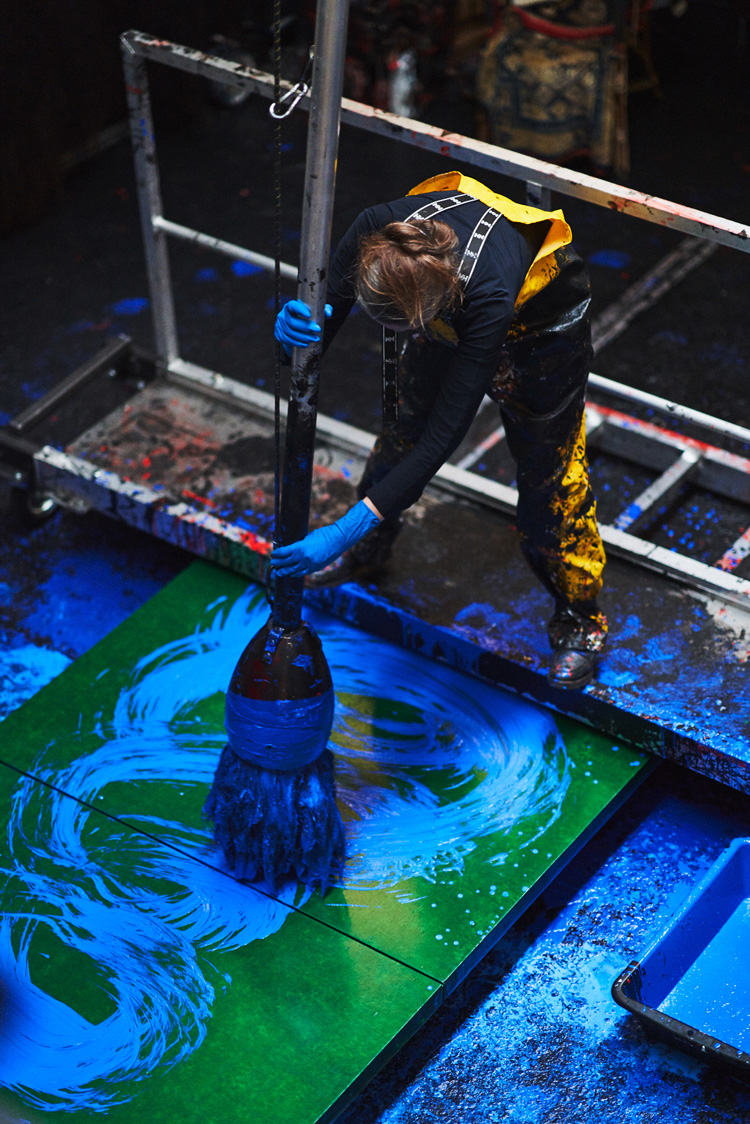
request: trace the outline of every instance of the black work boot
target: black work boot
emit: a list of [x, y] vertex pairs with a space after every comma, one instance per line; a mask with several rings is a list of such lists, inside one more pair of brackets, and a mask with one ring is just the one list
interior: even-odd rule
[[553, 653], [548, 673], [548, 682], [560, 689], [576, 690], [585, 687], [593, 678], [597, 653], [603, 648], [607, 634], [607, 620], [598, 609], [594, 601], [577, 607], [558, 602], [555, 613], [548, 624], [548, 637]]
[[351, 548], [324, 568], [308, 575], [304, 581], [307, 588], [319, 588], [337, 585], [347, 581], [362, 580], [375, 576], [382, 570], [390, 557], [393, 544], [402, 526], [402, 517], [398, 515], [383, 520]]

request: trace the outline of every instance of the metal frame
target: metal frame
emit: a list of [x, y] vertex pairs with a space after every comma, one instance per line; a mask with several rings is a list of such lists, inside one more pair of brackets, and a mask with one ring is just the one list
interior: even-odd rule
[[[163, 213], [145, 62], [151, 60], [272, 98], [273, 78], [268, 74], [132, 30], [121, 37], [141, 218], [154, 320], [158, 364], [170, 381], [195, 386], [263, 415], [272, 417], [273, 397], [180, 358], [167, 250], [167, 236], [193, 242], [210, 250], [272, 270], [273, 259], [165, 219]], [[659, 470], [661, 474], [611, 527], [601, 527], [604, 542], [615, 554], [750, 608], [750, 584], [730, 572], [750, 551], [750, 528], [712, 567], [650, 543], [631, 533], [678, 484], [691, 477], [712, 490], [750, 502], [750, 461], [597, 405], [588, 409], [588, 438], [604, 448]], [[680, 274], [704, 259], [716, 243], [750, 253], [750, 227], [714, 216], [482, 142], [343, 99], [341, 121], [524, 182], [528, 201], [547, 207], [552, 190], [695, 236], [707, 245], [705, 252], [690, 254], [678, 248], [665, 273]], [[120, 493], [139, 509], [160, 503], [144, 490], [55, 450], [45, 449], [36, 455], [38, 473], [57, 494], [76, 479], [93, 505], [106, 510], [105, 493]], [[730, 438], [750, 443], [750, 430], [592, 374], [591, 384], [611, 394], [660, 409], [667, 417], [680, 418]], [[515, 512], [517, 494], [513, 489], [447, 463], [435, 477], [436, 486], [509, 513]], [[161, 515], [170, 522], [186, 519], [200, 534], [263, 551], [268, 544], [250, 544], [242, 534], [236, 543], [234, 529], [183, 504]], [[341, 450], [367, 454], [374, 435], [319, 414], [317, 429], [323, 439]], [[499, 428], [478, 447], [483, 450], [503, 438]], [[296, 280], [297, 268], [284, 262], [281, 275]], [[310, 96], [302, 98], [300, 106], [309, 110]]]

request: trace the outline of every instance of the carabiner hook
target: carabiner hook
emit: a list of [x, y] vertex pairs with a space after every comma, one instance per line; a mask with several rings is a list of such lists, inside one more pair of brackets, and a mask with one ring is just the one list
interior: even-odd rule
[[[301, 99], [309, 93], [310, 87], [308, 83], [304, 81], [310, 69], [314, 56], [314, 44], [309, 48], [308, 60], [302, 78], [276, 102], [272, 103], [269, 109], [270, 115], [277, 120], [281, 120], [290, 115]], [[279, 112], [279, 108], [290, 98], [294, 99], [283, 111]]]
[[[278, 120], [286, 118], [294, 109], [301, 99], [307, 95], [309, 91], [309, 86], [304, 82], [299, 82], [283, 95], [280, 99], [278, 103], [272, 103], [269, 109], [270, 115]], [[292, 96], [294, 99], [290, 105], [282, 112], [278, 112], [277, 109]]]

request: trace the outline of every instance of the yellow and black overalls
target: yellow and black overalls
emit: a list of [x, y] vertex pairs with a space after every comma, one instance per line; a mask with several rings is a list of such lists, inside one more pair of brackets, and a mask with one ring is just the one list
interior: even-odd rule
[[[433, 177], [414, 188], [408, 195], [456, 191], [470, 195], [496, 210], [514, 224], [549, 223], [548, 231], [516, 299], [513, 318], [488, 395], [498, 403], [510, 451], [517, 465], [517, 524], [523, 552], [531, 568], [555, 598], [558, 609], [550, 624], [550, 641], [555, 648], [572, 640], [590, 650], [599, 650], [606, 636], [607, 624], [595, 601], [601, 589], [605, 556], [596, 521], [596, 505], [589, 481], [585, 447], [585, 392], [592, 352], [589, 320], [590, 286], [584, 264], [571, 247], [571, 231], [560, 210], [549, 212], [515, 203], [457, 172]], [[397, 423], [380, 436], [371, 453], [358, 492], [362, 498], [370, 486], [401, 461], [418, 440], [435, 399], [435, 389], [450, 363], [457, 338], [452, 327], [438, 316], [420, 332], [407, 333], [399, 363], [399, 415]], [[375, 553], [389, 549], [400, 522], [391, 517], [351, 551], [359, 562], [371, 561]]]

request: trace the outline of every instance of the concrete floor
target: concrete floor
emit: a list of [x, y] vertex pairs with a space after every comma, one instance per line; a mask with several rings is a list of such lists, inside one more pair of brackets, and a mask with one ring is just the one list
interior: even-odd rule
[[[513, 1124], [567, 1124], [581, 1119], [638, 1123], [678, 1117], [685, 1124], [738, 1124], [750, 1114], [750, 1095], [742, 1086], [644, 1038], [640, 1029], [608, 999], [609, 985], [729, 841], [748, 832], [750, 798], [664, 763], [533, 907], [444, 1008], [384, 1070], [341, 1118], [348, 1124], [509, 1121]], [[91, 355], [108, 335], [124, 330], [146, 346], [151, 338], [129, 149], [124, 143], [77, 169], [52, 213], [36, 228], [14, 235], [1, 248], [7, 292], [1, 311], [4, 343], [0, 352], [0, 420], [6, 420]], [[8, 513], [2, 523], [3, 552], [0, 561], [0, 713], [7, 713], [119, 623], [189, 561], [180, 551], [97, 516], [58, 515], [42, 526], [25, 530]], [[660, 103], [647, 93], [631, 99], [632, 186], [735, 219], [743, 219], [750, 165], [740, 100], [742, 56], [726, 53], [737, 40], [733, 4], [695, 4], [680, 23], [661, 11], [656, 22], [655, 57], [665, 94]], [[597, 358], [597, 372], [649, 389], [750, 426], [745, 292], [750, 268], [747, 256], [721, 250]], [[263, 107], [250, 103], [234, 114], [208, 108], [204, 117], [165, 137], [160, 147], [168, 217], [271, 253], [271, 129]], [[173, 262], [184, 355], [261, 386], [270, 378], [271, 286], [265, 275], [236, 275], [228, 263], [178, 247]], [[585, 258], [609, 249], [630, 255], [626, 265], [591, 264], [597, 312], [671, 249], [678, 239], [659, 228], [574, 203], [564, 205]], [[340, 232], [363, 205], [390, 197], [442, 168], [439, 160], [401, 148], [394, 154], [374, 138], [359, 138], [343, 131], [335, 229]], [[363, 317], [355, 317], [334, 347], [320, 405], [325, 412], [370, 429], [378, 422], [377, 337]], [[287, 125], [285, 244], [294, 261], [299, 237], [296, 207], [304, 164], [304, 118]], [[467, 108], [448, 101], [430, 106], [429, 119], [466, 130]]]

